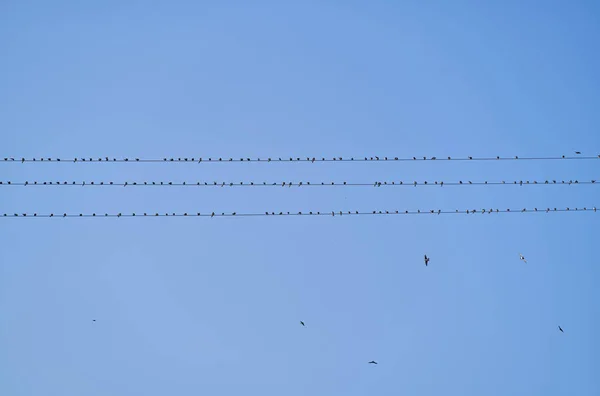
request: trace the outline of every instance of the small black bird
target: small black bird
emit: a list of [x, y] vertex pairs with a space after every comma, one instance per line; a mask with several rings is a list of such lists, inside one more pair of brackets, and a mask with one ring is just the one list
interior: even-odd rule
[[300, 321], [300, 324], [303, 326], [305, 326], [305, 323], [302, 321]]
[[563, 329], [559, 326], [558, 325], [558, 329], [562, 332], [564, 333]]
[[430, 261], [430, 258], [427, 257], [427, 255], [424, 255], [424, 261], [426, 266], [427, 266], [429, 261]]
[[93, 322], [96, 322], [95, 318], [94, 320], [93, 318]]
[[579, 151], [575, 151], [576, 156], [577, 155], [581, 155], [581, 152]]
[[367, 362], [370, 364], [379, 364], [375, 361], [369, 361], [371, 362]]

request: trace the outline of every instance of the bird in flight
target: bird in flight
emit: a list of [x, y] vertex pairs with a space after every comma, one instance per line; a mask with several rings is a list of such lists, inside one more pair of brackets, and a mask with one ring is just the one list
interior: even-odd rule
[[581, 152], [579, 151], [575, 151], [575, 154], [580, 155], [581, 155]]
[[305, 323], [302, 321], [300, 321], [300, 324], [303, 326], [305, 326]]
[[96, 322], [96, 319], [93, 319], [93, 322]]
[[520, 260], [523, 260], [526, 264], [527, 262], [527, 261], [523, 255], [521, 254], [519, 254], [520, 258]]
[[369, 361], [371, 362], [367, 362], [370, 364], [379, 364], [375, 361]]
[[427, 266], [429, 261], [430, 261], [430, 258], [427, 257], [427, 255], [424, 255], [424, 261], [426, 266]]
[[564, 333], [563, 328], [562, 330], [561, 326], [558, 326], [558, 329], [562, 332]]

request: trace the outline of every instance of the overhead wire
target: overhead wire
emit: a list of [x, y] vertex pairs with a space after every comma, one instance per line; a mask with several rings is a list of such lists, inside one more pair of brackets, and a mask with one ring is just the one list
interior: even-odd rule
[[43, 157], [26, 158], [22, 157], [3, 157], [0, 163], [46, 163], [50, 162], [75, 163], [93, 163], [97, 162], [106, 163], [175, 163], [234, 163], [253, 162], [270, 163], [293, 162], [307, 162], [311, 163], [322, 162], [394, 162], [423, 161], [509, 161], [513, 160], [530, 161], [565, 160], [585, 160], [600, 159], [600, 154], [592, 156], [581, 155], [569, 156], [563, 155], [557, 156], [522, 157], [516, 156], [504, 157], [500, 156], [490, 157], [475, 157], [471, 156], [463, 157], [452, 157], [422, 156], [404, 157], [372, 156], [350, 157], [241, 157], [171, 157], [155, 158], [123, 157], [119, 158], [113, 157], [77, 157], [73, 158]]
[[423, 210], [407, 210], [401, 211], [397, 210], [349, 211], [321, 211], [275, 212], [253, 213], [221, 212], [182, 212], [162, 213], [156, 212], [150, 213], [146, 212], [118, 213], [86, 213], [56, 213], [38, 214], [37, 212], [31, 213], [3, 213], [0, 217], [5, 218], [50, 218], [99, 217], [194, 217], [251, 217], [310, 216], [327, 216], [340, 217], [345, 216], [410, 215], [419, 215], [432, 214], [436, 215], [461, 214], [481, 214], [536, 213], [597, 212], [595, 205], [594, 207], [572, 208], [568, 207], [564, 208], [547, 208], [543, 209], [533, 208], [529, 209], [525, 208], [519, 209], [489, 209], [443, 210], [439, 209]]
[[586, 180], [560, 180], [552, 179], [546, 180], [480, 181], [461, 180], [452, 182], [438, 181], [392, 181], [356, 182], [337, 181], [325, 182], [294, 181], [270, 182], [246, 182], [202, 181], [183, 182], [163, 181], [125, 181], [121, 182], [105, 181], [24, 181], [17, 182], [9, 181], [0, 181], [0, 186], [120, 186], [173, 187], [181, 186], [200, 187], [314, 187], [336, 186], [341, 187], [348, 186], [365, 187], [414, 186], [463, 186], [474, 185], [478, 186], [487, 185], [517, 185], [521, 186], [534, 185], [584, 185], [599, 184], [596, 179]]

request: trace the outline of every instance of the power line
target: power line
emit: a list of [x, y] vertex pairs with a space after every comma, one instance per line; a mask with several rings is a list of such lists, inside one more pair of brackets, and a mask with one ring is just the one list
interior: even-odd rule
[[368, 183], [352, 182], [301, 182], [284, 181], [280, 182], [223, 182], [209, 181], [183, 182], [161, 181], [127, 182], [81, 181], [73, 181], [69, 182], [65, 181], [26, 181], [22, 182], [0, 181], [0, 186], [111, 186], [136, 187], [140, 186], [153, 187], [181, 187], [185, 186], [194, 187], [307, 187], [317, 187], [336, 186], [340, 187], [349, 186], [371, 187], [404, 186], [440, 186], [497, 185], [516, 185], [520, 186], [535, 185], [584, 185], [599, 184], [596, 179], [578, 181], [580, 180], [547, 180], [539, 181], [535, 180], [491, 181], [458, 181], [454, 182], [434, 181], [377, 181]]
[[157, 212], [153, 213], [107, 213], [101, 214], [91, 213], [86, 214], [80, 213], [51, 213], [47, 214], [29, 213], [3, 213], [2, 218], [20, 218], [31, 217], [38, 218], [55, 217], [59, 218], [88, 217], [211, 217], [262, 217], [301, 216], [331, 216], [335, 217], [352, 216], [379, 215], [418, 215], [433, 214], [437, 215], [444, 214], [483, 214], [534, 213], [597, 212], [596, 207], [568, 208], [552, 208], [540, 209], [536, 208], [530, 209], [525, 208], [521, 209], [491, 209], [443, 210], [438, 209], [432, 210], [413, 210], [397, 211], [399, 210], [371, 211], [363, 212], [357, 211], [301, 212], [266, 212], [262, 213], [212, 212], [206, 212], [202, 213], [198, 212], [161, 213]]
[[529, 161], [562, 160], [585, 160], [600, 159], [600, 154], [593, 156], [585, 156], [581, 155], [569, 156], [523, 157], [516, 156], [510, 157], [475, 157], [471, 156], [465, 157], [440, 157], [432, 156], [408, 157], [402, 158], [398, 157], [376, 156], [352, 157], [304, 157], [268, 157], [258, 158], [242, 157], [238, 158], [210, 157], [167, 157], [150, 159], [121, 157], [123, 158], [109, 157], [77, 157], [72, 159], [53, 157], [23, 158], [13, 157], [5, 157], [0, 162], [7, 163], [23, 163], [27, 162], [44, 163], [52, 162], [75, 163], [93, 163], [97, 162], [120, 163], [126, 162], [131, 163], [163, 163], [167, 162], [172, 163], [226, 163], [259, 162], [263, 163], [280, 162], [307, 162], [311, 163], [320, 162], [397, 162], [420, 161], [493, 161], [498, 160], [502, 161], [515, 160]]

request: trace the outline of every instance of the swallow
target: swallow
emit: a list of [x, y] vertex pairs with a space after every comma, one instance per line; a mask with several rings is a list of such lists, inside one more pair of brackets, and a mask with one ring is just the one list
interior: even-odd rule
[[527, 261], [522, 254], [519, 254], [521, 260], [523, 260], [526, 264], [527, 262]]
[[563, 328], [562, 330], [561, 326], [558, 326], [558, 329], [562, 332], [564, 333]]
[[579, 151], [575, 151], [576, 156], [577, 155], [581, 155], [581, 152]]
[[430, 258], [427, 257], [427, 255], [424, 255], [424, 261], [426, 266], [427, 266], [429, 261], [430, 261]]
[[303, 326], [305, 326], [305, 323], [302, 321], [300, 321], [300, 324]]
[[367, 362], [370, 364], [379, 364], [375, 361], [369, 361], [371, 362]]

